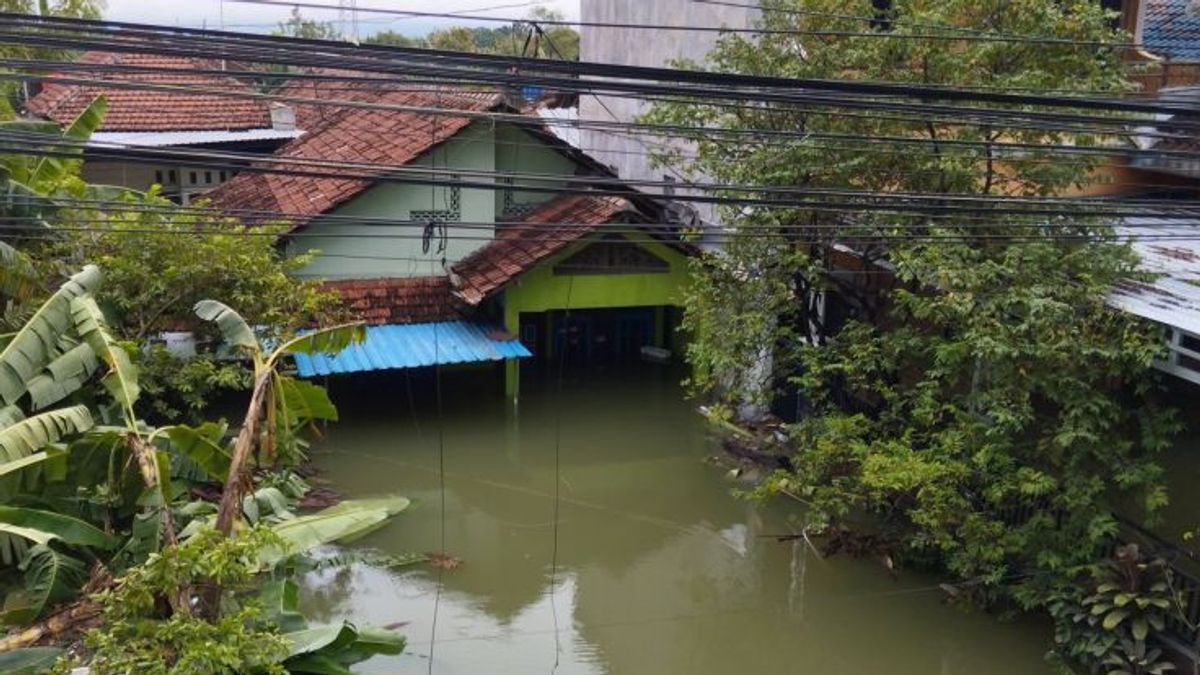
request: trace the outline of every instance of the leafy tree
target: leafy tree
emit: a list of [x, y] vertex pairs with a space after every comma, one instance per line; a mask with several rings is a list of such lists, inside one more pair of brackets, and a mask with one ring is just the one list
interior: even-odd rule
[[426, 46], [426, 42], [423, 38], [415, 37], [410, 37], [396, 31], [388, 30], [378, 32], [364, 39], [365, 44], [371, 44], [400, 47], [413, 48], [417, 48]]
[[427, 39], [430, 48], [435, 49], [449, 51], [474, 52], [480, 51], [477, 46], [475, 32], [470, 28], [460, 25], [436, 31], [430, 34]]
[[[762, 494], [789, 494], [805, 502], [807, 525], [817, 528], [868, 518], [884, 524], [905, 558], [939, 565], [987, 598], [1011, 592], [1028, 607], [1042, 605], [1048, 588], [1077, 566], [1095, 563], [1116, 529], [1109, 507], [1118, 496], [1153, 515], [1167, 500], [1157, 456], [1177, 427], [1170, 412], [1158, 403], [1150, 363], [1163, 347], [1161, 331], [1105, 306], [1112, 284], [1136, 274], [1136, 256], [1113, 240], [1109, 222], [1083, 214], [1068, 221], [1000, 213], [983, 206], [967, 215], [942, 217], [788, 208], [728, 209], [723, 216], [736, 234], [725, 250], [698, 263], [686, 319], [697, 388], [722, 398], [724, 415], [746, 402], [768, 404], [775, 382], [799, 388], [809, 409], [801, 421], [788, 426], [790, 469], [764, 484]], [[951, 40], [963, 28], [1091, 42], [1125, 42], [1099, 4], [1088, 0], [896, 0], [872, 27], [844, 17], [877, 12], [867, 0], [768, 0], [767, 7], [796, 12], [763, 12], [762, 24], [781, 33], [723, 37], [702, 66], [712, 71], [803, 78], [901, 82], [962, 87], [1120, 93], [1127, 89], [1117, 51], [1072, 44]], [[809, 137], [725, 140], [720, 134], [691, 133], [695, 162], [667, 152], [662, 158], [721, 183], [963, 195], [1047, 196], [1091, 181], [1097, 160], [1036, 149], [1001, 155], [1000, 143], [1095, 145], [1106, 140], [1087, 133], [1011, 127], [931, 113], [863, 114], [810, 105], [735, 106], [707, 100], [656, 105], [649, 121], [687, 126], [811, 132]], [[909, 138], [913, 143], [837, 141], [841, 135]], [[850, 314], [843, 327], [833, 321], [835, 304]], [[850, 245], [858, 254], [849, 257], [833, 244]], [[821, 37], [788, 34], [798, 28]], [[823, 297], [831, 311], [817, 311]]]
[[579, 33], [569, 26], [557, 25], [544, 26], [539, 34], [532, 25], [539, 21], [562, 21], [565, 17], [559, 12], [538, 6], [532, 9], [526, 19], [514, 21], [512, 25], [492, 28], [482, 27], [452, 26], [434, 31], [422, 38], [413, 38], [391, 31], [377, 33], [365, 39], [365, 43], [406, 47], [416, 47], [477, 53], [569, 60], [579, 60]]
[[293, 7], [288, 19], [284, 22], [280, 22], [277, 30], [272, 31], [272, 35], [298, 38], [303, 39], [333, 40], [340, 40], [342, 36], [336, 27], [331, 23], [308, 18], [303, 16], [298, 7]]
[[[99, 19], [104, 5], [103, 0], [14, 0], [0, 0], [0, 12], [21, 14], [89, 19]], [[43, 47], [32, 47], [4, 44], [0, 48], [0, 57], [9, 59], [54, 60], [70, 60], [72, 53], [68, 50]], [[0, 120], [9, 117], [20, 107], [20, 101], [25, 90], [20, 81], [14, 80], [5, 80], [0, 83]]]

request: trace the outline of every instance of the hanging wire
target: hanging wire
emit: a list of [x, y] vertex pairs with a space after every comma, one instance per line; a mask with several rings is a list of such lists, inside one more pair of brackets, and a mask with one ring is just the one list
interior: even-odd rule
[[550, 603], [554, 630], [554, 642], [555, 654], [551, 675], [555, 674], [560, 664], [561, 648], [557, 605], [555, 600], [558, 568], [560, 517], [561, 499], [560, 495], [561, 483], [561, 455], [563, 396], [567, 352], [570, 347], [571, 321], [571, 304], [574, 279], [574, 275], [569, 275], [568, 279], [563, 324], [563, 342], [560, 348], [555, 401], [554, 460], [553, 515], [551, 565], [549, 584]]

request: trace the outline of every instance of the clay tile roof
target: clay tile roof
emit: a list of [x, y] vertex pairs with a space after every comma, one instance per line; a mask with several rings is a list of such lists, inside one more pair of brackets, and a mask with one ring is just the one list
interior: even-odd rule
[[364, 279], [329, 281], [325, 285], [339, 294], [346, 306], [356, 318], [370, 325], [421, 323], [456, 320], [463, 318], [458, 309], [462, 303], [452, 294], [449, 278], [444, 276]]
[[[309, 123], [305, 135], [281, 147], [272, 157], [375, 164], [398, 167], [407, 164], [454, 135], [471, 123], [472, 118], [398, 110], [351, 108], [327, 108], [322, 112], [308, 111], [301, 107], [297, 111], [299, 126]], [[297, 227], [351, 199], [372, 185], [370, 173], [360, 172], [363, 178], [259, 173], [247, 171], [240, 174], [207, 195], [216, 208], [262, 210], [282, 214]], [[400, 90], [377, 84], [364, 94], [371, 102], [411, 107], [447, 108], [480, 113], [498, 107], [502, 100], [498, 95], [457, 90]], [[302, 166], [305, 170], [326, 173], [320, 166]], [[356, 100], [358, 95], [342, 92], [347, 99]], [[268, 160], [263, 166], [274, 166]], [[275, 166], [288, 167], [276, 161]]]
[[1170, 61], [1193, 62], [1200, 62], [1200, 0], [1147, 0], [1145, 7], [1142, 34], [1143, 44], [1147, 50]]
[[551, 200], [526, 215], [520, 224], [499, 231], [494, 241], [473, 253], [452, 268], [456, 295], [471, 305], [475, 305], [544, 259], [594, 231], [599, 225], [610, 222], [620, 214], [634, 211], [632, 204], [623, 198], [611, 196], [569, 195]]
[[[272, 127], [267, 101], [232, 97], [200, 92], [175, 92], [124, 87], [104, 83], [82, 84], [47, 81], [37, 95], [30, 99], [27, 105], [28, 112], [64, 125], [69, 123], [100, 94], [107, 98], [107, 111], [101, 131], [185, 131], [240, 130]], [[76, 61], [84, 66], [108, 65], [155, 69], [157, 72], [74, 70], [67, 68], [55, 75], [76, 80], [102, 79], [122, 82], [195, 87], [225, 91], [255, 92], [250, 85], [231, 76], [186, 72], [190, 69], [218, 70], [220, 65], [200, 59], [164, 55], [87, 52]]]

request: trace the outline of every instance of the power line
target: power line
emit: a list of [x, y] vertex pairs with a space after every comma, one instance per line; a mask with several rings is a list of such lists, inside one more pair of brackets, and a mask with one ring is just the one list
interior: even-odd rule
[[[354, 76], [342, 74], [286, 73], [277, 74], [250, 70], [237, 71], [196, 68], [171, 68], [126, 64], [98, 64], [16, 59], [0, 59], [0, 66], [29, 71], [24, 78], [16, 73], [5, 75], [7, 79], [96, 87], [106, 86], [123, 89], [140, 89], [286, 102], [323, 107], [360, 107], [371, 110], [371, 101], [330, 100], [273, 93], [234, 91], [191, 84], [170, 84], [122, 79], [108, 80], [71, 78], [56, 74], [45, 75], [42, 70], [51, 69], [60, 73], [74, 71], [88, 73], [176, 75], [185, 74], [240, 77], [247, 79], [284, 79], [319, 82], [333, 81], [384, 86], [386, 93], [429, 93], [430, 87], [401, 87], [396, 85], [424, 82], [446, 84], [446, 80], [413, 78], [387, 79], [376, 76]], [[1004, 128], [1103, 134], [1109, 136], [1133, 136], [1149, 138], [1181, 138], [1180, 134], [1160, 132], [1154, 129], [1129, 130], [1120, 128], [1107, 130], [1083, 126], [1067, 126], [1073, 122], [1069, 119], [1059, 124], [1037, 124], [1017, 118], [1000, 120], [975, 110], [951, 117], [924, 115], [913, 117], [881, 115], [876, 111], [869, 114], [826, 111], [814, 108], [837, 106], [839, 102], [821, 99], [796, 102], [809, 108], [764, 109], [758, 106], [728, 102], [708, 105], [719, 110], [744, 110], [772, 115], [787, 114], [833, 115], [881, 120], [905, 121], [923, 125], [931, 122], [948, 126], [979, 126], [999, 124]], [[650, 94], [633, 95], [606, 91], [605, 96], [671, 103], [696, 104], [693, 98], [675, 98]], [[612, 122], [601, 120], [552, 120], [542, 120], [553, 126], [566, 125], [583, 128], [597, 124], [612, 126]], [[1121, 118], [1093, 118], [1086, 120], [1095, 125], [1127, 127], [1132, 120]], [[321, 92], [361, 92], [363, 88], [352, 86], [340, 87], [322, 86]], [[621, 122], [622, 126], [653, 131], [663, 125]], [[595, 92], [577, 86], [565, 91], [599, 97]], [[1192, 123], [1158, 122], [1170, 128], [1192, 128]], [[720, 127], [691, 127], [695, 131], [720, 132]], [[502, 85], [493, 85], [498, 94], [506, 91]]]
[[[848, 31], [758, 28], [741, 28], [721, 26], [704, 26], [587, 21], [538, 20], [545, 25], [572, 27], [612, 28], [632, 30], [761, 35], [799, 35], [821, 37], [850, 37], [939, 40], [971, 42], [1015, 42], [1025, 44], [1046, 44], [1122, 50], [1138, 49], [1137, 44], [1096, 41], [1085, 41], [1060, 38], [1028, 36], [1006, 36], [1002, 34], [971, 35], [917, 34], [879, 31], [863, 32]], [[363, 8], [362, 11], [377, 14], [430, 18], [457, 18], [446, 13], [378, 8]], [[331, 9], [329, 5], [311, 2], [264, 0], [230, 0], [238, 3], [271, 6], [292, 6], [319, 9]], [[505, 17], [483, 16], [472, 16], [472, 20], [488, 22], [508, 23], [513, 20]]]
[[[242, 208], [216, 210], [210, 207], [183, 206], [174, 204], [141, 204], [119, 200], [67, 198], [53, 199], [56, 204], [85, 211], [102, 210], [109, 214], [140, 214], [177, 216], [166, 223], [195, 225], [205, 221], [226, 217], [246, 219], [266, 223], [276, 219], [284, 223], [296, 217], [277, 211]], [[343, 224], [373, 227], [424, 227], [428, 220], [403, 219], [350, 215], [325, 214], [313, 219], [323, 224]], [[560, 221], [550, 224], [534, 223], [521, 219], [501, 221], [447, 221], [457, 228], [513, 231], [532, 230], [538, 231], [555, 226], [572, 227], [590, 224]], [[958, 227], [994, 228], [998, 225], [994, 218], [973, 213], [955, 214], [918, 214], [921, 219], [951, 221]], [[812, 223], [801, 225], [774, 224], [771, 229], [781, 232], [798, 231], [802, 232], [843, 231], [855, 227], [854, 223]], [[1005, 221], [1002, 227], [1012, 229], [1067, 229], [1079, 227], [1078, 222], [1017, 222]], [[1200, 213], [1185, 212], [1161, 216], [1162, 220], [1200, 221]], [[645, 229], [634, 223], [611, 223], [596, 226], [610, 231], [624, 228]], [[926, 226], [897, 224], [869, 224], [863, 226], [886, 227], [893, 229], [922, 228]], [[37, 220], [36, 216], [12, 216], [7, 220]], [[1143, 214], [1135, 208], [1122, 214], [1132, 218]], [[1088, 215], [1100, 218], [1115, 216], [1111, 212]], [[1127, 227], [1158, 227], [1162, 224], [1150, 225], [1123, 224]], [[839, 206], [827, 210], [837, 213], [843, 212]], [[668, 223], [661, 223], [662, 227], [681, 227]], [[588, 191], [580, 191], [572, 194], [589, 195]], [[101, 218], [91, 222], [110, 222]], [[912, 215], [907, 212], [895, 212], [899, 215]], [[816, 212], [824, 209], [810, 208]], [[881, 208], [880, 213], [889, 213]]]
[[[547, 73], [566, 73], [574, 76], [591, 75], [623, 79], [665, 81], [697, 85], [716, 84], [733, 89], [760, 88], [908, 97], [932, 101], [968, 101], [1023, 106], [1065, 107], [1106, 111], [1176, 114], [1186, 117], [1200, 117], [1200, 111], [1188, 106], [1121, 100], [970, 91], [965, 89], [890, 82], [872, 82], [810, 78], [789, 78], [632, 66], [524, 58], [373, 45], [346, 50], [344, 44], [329, 41], [257, 36], [219, 31], [150, 26], [143, 24], [92, 21], [57, 17], [32, 17], [10, 13], [1, 15], [14, 25], [56, 27], [61, 31], [94, 29], [117, 31], [124, 42], [113, 45], [120, 51], [153, 51], [146, 43], [136, 41], [154, 38], [158, 49], [163, 49], [162, 40], [202, 36], [207, 38], [206, 50], [194, 55], [212, 57], [216, 46], [237, 47], [227, 40], [237, 40], [243, 47], [257, 45], [261, 48], [291, 47], [270, 52], [272, 62], [283, 63], [300, 45], [309, 44], [325, 53], [360, 57], [364, 54], [395, 57], [405, 56], [423, 58], [426, 66], [441, 62], [480, 67], [521, 68]], [[5, 36], [20, 43], [67, 47], [68, 43], [56, 43], [42, 30], [41, 37], [15, 32]], [[375, 60], [359, 66], [360, 70], [374, 70], [383, 66], [382, 62]], [[354, 68], [349, 62], [326, 63], [333, 67]], [[90, 48], [87, 44], [76, 43], [75, 48]], [[693, 94], [710, 95], [693, 89]]]
[[[83, 149], [95, 158], [111, 158], [158, 164], [173, 164], [196, 168], [222, 168], [248, 172], [345, 180], [442, 185], [491, 190], [512, 190], [513, 186], [493, 179], [521, 180], [519, 192], [556, 193], [578, 191], [579, 187], [588, 187], [591, 194], [631, 196], [630, 186], [661, 187], [672, 183], [652, 180], [625, 180], [604, 176], [574, 176], [466, 168], [441, 169], [274, 155], [264, 157], [258, 154], [232, 151], [190, 150], [173, 146], [149, 147], [107, 142], [84, 143], [48, 134], [22, 131], [0, 131], [0, 144], [6, 141], [17, 145], [0, 146], [0, 150], [11, 154], [76, 158]], [[804, 202], [759, 198], [716, 196], [725, 193], [747, 193], [780, 197], [833, 196], [847, 198], [885, 199], [906, 202], [929, 202], [941, 208], [952, 208], [950, 204], [996, 205], [1000, 204], [1059, 205], [1093, 209], [1101, 200], [1064, 197], [1022, 197], [952, 193], [885, 192], [853, 189], [789, 187], [714, 183], [692, 183], [688, 186], [712, 194], [679, 196], [676, 200], [718, 203], [773, 206], [803, 206]], [[1200, 202], [1153, 200], [1149, 204], [1168, 204], [1171, 209], [1200, 208]], [[338, 169], [341, 173], [322, 172], [318, 169]], [[1125, 200], [1124, 205], [1136, 204], [1143, 200]], [[478, 179], [474, 181], [461, 180], [464, 175]], [[1178, 153], [1190, 158], [1192, 153]]]

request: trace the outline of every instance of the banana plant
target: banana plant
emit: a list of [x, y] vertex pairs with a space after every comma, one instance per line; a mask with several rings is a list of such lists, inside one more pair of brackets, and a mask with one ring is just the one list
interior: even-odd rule
[[77, 180], [79, 164], [82, 160], [84, 145], [103, 122], [107, 104], [104, 96], [98, 96], [63, 130], [56, 123], [20, 120], [0, 123], [0, 130], [29, 137], [29, 145], [38, 145], [38, 138], [44, 138], [48, 144], [61, 151], [61, 156], [47, 156], [39, 157], [23, 154], [0, 154], [0, 216], [14, 216], [29, 219], [49, 229], [48, 218], [60, 208], [53, 197], [65, 189], [70, 192], [107, 191], [111, 189], [106, 186], [90, 187]]
[[280, 372], [280, 366], [284, 358], [293, 354], [335, 353], [363, 339], [365, 332], [363, 323], [349, 323], [315, 330], [284, 341], [270, 350], [261, 343], [248, 323], [229, 306], [214, 300], [201, 300], [194, 308], [200, 319], [215, 323], [229, 347], [251, 358], [254, 374], [251, 395], [243, 424], [235, 440], [215, 528], [225, 534], [229, 534], [237, 517], [242, 494], [244, 473], [255, 446], [259, 443], [260, 423], [265, 411], [267, 426], [262, 454], [270, 460], [274, 460], [279, 427], [290, 429], [303, 420], [293, 419], [298, 415], [309, 414], [318, 419], [327, 418], [334, 409], [323, 389], [297, 380]]

